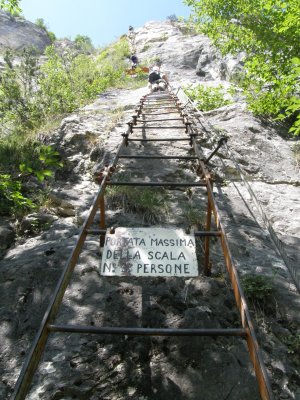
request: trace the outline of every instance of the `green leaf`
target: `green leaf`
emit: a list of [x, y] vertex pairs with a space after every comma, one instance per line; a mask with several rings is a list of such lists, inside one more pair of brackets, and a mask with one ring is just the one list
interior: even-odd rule
[[52, 176], [53, 175], [53, 171], [49, 170], [44, 170], [41, 172], [45, 175], [43, 176]]
[[291, 60], [291, 62], [295, 65], [300, 65], [300, 58], [296, 57], [293, 57]]
[[35, 174], [38, 179], [40, 182], [44, 181], [45, 177], [43, 171], [35, 171]]

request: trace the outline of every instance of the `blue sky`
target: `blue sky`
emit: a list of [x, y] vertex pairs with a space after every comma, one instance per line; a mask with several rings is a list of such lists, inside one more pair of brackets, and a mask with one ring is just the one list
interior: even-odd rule
[[78, 34], [89, 36], [95, 46], [103, 46], [115, 40], [120, 36], [128, 31], [128, 26], [131, 25], [136, 28], [144, 25], [145, 22], [152, 20], [165, 20], [167, 16], [174, 15], [188, 17], [190, 11], [189, 7], [185, 6], [181, 0], [21, 0], [21, 7], [25, 18], [33, 22], [38, 18], [43, 18], [50, 31], [54, 32], [58, 38], [67, 37], [72, 39]]

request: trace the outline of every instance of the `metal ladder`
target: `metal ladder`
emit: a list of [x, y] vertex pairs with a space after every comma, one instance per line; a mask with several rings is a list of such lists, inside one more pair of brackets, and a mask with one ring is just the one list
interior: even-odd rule
[[[203, 159], [197, 140], [198, 134], [195, 132], [183, 105], [172, 91], [168, 91], [152, 93], [142, 97], [128, 125], [126, 132], [122, 134], [122, 140], [111, 164], [101, 171], [99, 178], [100, 187], [81, 230], [76, 243], [60, 278], [34, 341], [25, 361], [11, 399], [16, 400], [25, 399], [44, 350], [50, 333], [61, 332], [120, 335], [173, 336], [229, 336], [244, 337], [247, 342], [248, 349], [254, 368], [261, 398], [265, 400], [272, 400], [273, 396], [265, 367], [262, 358], [248, 307], [230, 251], [225, 231], [221, 221], [219, 211], [213, 194], [213, 178], [205, 163], [216, 153], [216, 148], [207, 161]], [[109, 327], [63, 324], [56, 324], [56, 318], [66, 290], [86, 239], [91, 235], [98, 235], [102, 244], [107, 232], [105, 218], [105, 189], [109, 186], [122, 186], [141, 187], [161, 187], [170, 189], [194, 187], [203, 188], [207, 194], [207, 201], [206, 224], [205, 230], [194, 232], [195, 237], [204, 237], [204, 274], [209, 276], [211, 272], [210, 251], [210, 238], [215, 237], [219, 238], [222, 247], [227, 269], [241, 321], [241, 327], [229, 329], [202, 329], [148, 328], [126, 327]], [[118, 181], [111, 179], [120, 159], [151, 160], [193, 160], [197, 162], [198, 178], [194, 182]], [[171, 145], [175, 142], [187, 142], [194, 153], [194, 156], [134, 155], [126, 155], [124, 151], [133, 142], [143, 143], [150, 142], [167, 142]], [[163, 138], [157, 136], [150, 138], [133, 135], [141, 129], [144, 131], [148, 129], [163, 130], [173, 129], [181, 134], [173, 137]], [[91, 228], [98, 212], [100, 217], [100, 224], [99, 229]], [[164, 123], [166, 120], [175, 124], [170, 126], [166, 124], [160, 126], [152, 125], [157, 122]], [[217, 230], [211, 230], [213, 217]]]

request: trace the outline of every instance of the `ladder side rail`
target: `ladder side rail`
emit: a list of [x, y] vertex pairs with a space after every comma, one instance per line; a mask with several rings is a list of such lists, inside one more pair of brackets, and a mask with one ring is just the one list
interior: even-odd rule
[[[48, 325], [54, 321], [62, 301], [66, 289], [68, 285], [85, 241], [87, 235], [87, 231], [93, 222], [96, 213], [99, 209], [99, 205], [102, 198], [103, 198], [106, 185], [109, 178], [109, 174], [107, 174], [102, 181], [98, 192], [94, 200], [89, 213], [83, 225], [75, 246], [69, 258], [56, 287], [50, 303], [45, 313], [39, 329], [36, 335], [28, 355], [24, 363], [13, 393], [11, 400], [21, 400], [25, 399], [30, 387], [33, 376], [37, 368], [48, 338], [49, 332]], [[120, 152], [123, 148], [125, 144], [125, 139], [123, 139], [118, 149], [114, 160], [111, 167], [115, 167]]]
[[[274, 400], [266, 369], [262, 357], [259, 347], [255, 332], [254, 327], [243, 291], [233, 259], [230, 249], [225, 229], [220, 219], [220, 213], [214, 197], [213, 190], [210, 180], [210, 175], [203, 161], [199, 157], [199, 164], [207, 184], [207, 194], [210, 199], [210, 201], [217, 226], [217, 228], [221, 233], [221, 243], [229, 276], [231, 281], [236, 303], [240, 312], [242, 326], [248, 331], [247, 340], [247, 344], [251, 360], [253, 364], [259, 387], [260, 395], [263, 400]], [[196, 141], [193, 137], [193, 145], [196, 154], [200, 154]]]

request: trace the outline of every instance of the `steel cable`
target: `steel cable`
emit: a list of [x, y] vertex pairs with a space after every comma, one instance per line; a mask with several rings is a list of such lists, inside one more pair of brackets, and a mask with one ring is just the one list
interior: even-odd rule
[[[282, 242], [278, 237], [272, 226], [270, 221], [263, 209], [257, 197], [250, 184], [233, 154], [227, 143], [226, 142], [223, 146], [226, 151], [228, 159], [233, 163], [248, 191], [250, 196], [258, 211], [273, 242], [275, 246], [290, 274], [299, 293], [300, 293], [300, 272], [291, 262]], [[186, 94], [181, 87], [179, 87], [177, 93], [182, 92], [183, 97], [187, 99], [187, 105], [191, 105], [193, 110], [193, 114], [197, 114], [200, 118], [205, 119], [203, 113], [199, 110], [198, 110], [196, 105]], [[218, 140], [221, 136], [219, 131], [209, 122], [205, 120], [205, 122], [209, 127], [211, 131], [215, 136]], [[199, 121], [203, 129], [208, 133], [208, 132], [203, 123], [200, 119]], [[219, 157], [224, 166], [224, 163], [220, 156]], [[210, 135], [209, 138], [213, 138]], [[231, 183], [233, 182], [229, 179]]]

